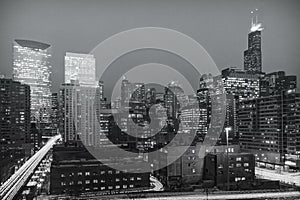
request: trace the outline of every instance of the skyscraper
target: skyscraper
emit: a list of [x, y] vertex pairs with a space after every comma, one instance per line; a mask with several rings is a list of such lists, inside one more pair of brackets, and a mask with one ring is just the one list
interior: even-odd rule
[[244, 51], [244, 68], [246, 72], [253, 73], [261, 73], [262, 71], [262, 58], [261, 39], [261, 34], [263, 29], [262, 24], [258, 22], [257, 17], [257, 16], [254, 12], [250, 12], [254, 15], [252, 18], [252, 20], [250, 32], [248, 35], [248, 49]]
[[31, 122], [39, 122], [48, 123], [50, 122], [51, 108], [51, 94], [50, 90], [51, 84], [50, 78], [51, 70], [50, 72], [51, 67], [50, 63], [51, 53], [50, 54], [51, 48], [49, 44], [28, 40], [15, 40], [13, 44], [13, 79], [22, 83], [30, 86], [31, 94]]
[[60, 86], [60, 104], [61, 122], [60, 129], [63, 135], [64, 142], [80, 140], [84, 143], [83, 144], [91, 146], [99, 143], [99, 141], [95, 141], [95, 138], [99, 138], [97, 134], [100, 134], [99, 126], [97, 117], [97, 113], [101, 109], [103, 98], [103, 82], [95, 82], [95, 58], [89, 54], [85, 54], [71, 53], [67, 52], [65, 58], [65, 83]]

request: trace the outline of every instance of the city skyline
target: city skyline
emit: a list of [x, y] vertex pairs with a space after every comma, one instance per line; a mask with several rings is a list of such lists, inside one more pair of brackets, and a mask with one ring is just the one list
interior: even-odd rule
[[232, 199], [297, 199], [300, 195], [300, 92], [297, 80], [300, 76], [298, 54], [300, 47], [299, 32], [300, 2], [295, 0], [280, 1], [258, 0], [188, 0], [184, 2], [179, 0], [91, 0], [83, 2], [79, 0], [52, 1], [26, 0], [17, 3], [4, 0], [0, 4], [0, 16], [5, 16], [0, 26], [0, 165], [0, 198], [5, 200], [38, 199], [101, 199], [105, 198], [126, 199]]
[[[232, 66], [237, 66], [243, 69], [243, 52], [247, 47], [246, 36], [250, 32], [251, 22], [251, 15], [250, 11], [258, 7], [259, 11], [258, 18], [259, 22], [263, 22], [264, 30], [262, 35], [263, 39], [262, 49], [264, 54], [263, 58], [263, 71], [267, 72], [283, 70], [290, 74], [295, 74], [300, 75], [297, 69], [300, 64], [295, 54], [299, 51], [299, 43], [297, 39], [297, 32], [299, 32], [297, 24], [297, 12], [289, 11], [297, 8], [299, 2], [289, 1], [292, 3], [277, 1], [248, 1], [242, 3], [230, 0], [220, 2], [218, 1], [201, 1], [201, 4], [193, 1], [188, 1], [183, 5], [189, 5], [190, 10], [188, 15], [182, 15], [185, 13], [180, 13], [172, 19], [168, 17], [171, 12], [183, 3], [177, 2], [164, 12], [161, 8], [155, 7], [155, 3], [131, 1], [129, 5], [119, 12], [116, 6], [114, 9], [116, 16], [122, 16], [124, 23], [117, 22], [118, 17], [112, 17], [113, 28], [107, 27], [108, 23], [104, 20], [96, 20], [98, 15], [111, 17], [111, 15], [102, 9], [106, 6], [111, 6], [118, 2], [118, 6], [125, 4], [114, 0], [112, 3], [91, 1], [91, 3], [82, 8], [82, 12], [76, 12], [81, 4], [75, 1], [74, 4], [59, 3], [61, 12], [69, 13], [71, 17], [75, 14], [78, 23], [66, 16], [61, 17], [62, 23], [69, 26], [58, 25], [57, 29], [53, 30], [46, 28], [48, 32], [41, 31], [33, 32], [30, 30], [37, 30], [35, 26], [57, 27], [50, 25], [54, 23], [56, 16], [47, 12], [43, 15], [42, 19], [35, 18], [35, 14], [26, 14], [37, 5], [42, 11], [46, 5], [56, 9], [58, 3], [37, 3], [31, 8], [21, 4], [8, 2], [3, 1], [1, 8], [11, 8], [11, 6], [24, 9], [23, 12], [15, 13], [16, 15], [11, 18], [14, 20], [20, 20], [25, 13], [27, 17], [31, 19], [32, 23], [22, 29], [14, 27], [4, 22], [0, 30], [5, 32], [0, 39], [1, 52], [0, 56], [2, 61], [0, 74], [6, 74], [9, 78], [11, 75], [11, 56], [9, 51], [12, 41], [16, 38], [26, 38], [51, 44], [53, 51], [53, 83], [53, 91], [58, 91], [59, 85], [63, 83], [64, 59], [65, 52], [89, 53], [97, 44], [105, 39], [110, 35], [124, 30], [129, 27], [134, 28], [144, 26], [159, 26], [171, 28], [187, 34], [194, 38], [204, 46], [212, 57], [220, 70]], [[134, 16], [138, 14], [137, 10], [144, 11], [144, 9], [149, 7], [154, 8], [156, 15], [152, 16], [150, 12], [145, 12], [140, 19], [136, 19], [123, 12], [126, 11], [132, 11], [133, 8], [138, 8], [132, 12], [128, 12]], [[181, 63], [169, 61], [169, 55], [164, 55], [160, 57], [153, 56], [153, 60], [164, 60], [172, 66]], [[138, 58], [133, 56], [129, 59], [137, 60], [150, 57], [146, 51], [142, 58]], [[218, 2], [218, 9], [212, 9], [209, 14], [204, 8], [210, 8], [216, 4]], [[85, 33], [81, 31], [72, 32], [77, 27], [84, 26], [79, 30], [93, 30]], [[94, 26], [90, 27], [82, 22], [88, 19]], [[90, 14], [81, 15], [86, 9], [91, 10]], [[112, 89], [111, 83], [107, 83], [106, 89]], [[135, 61], [124, 60], [129, 65]], [[208, 24], [206, 23], [208, 19], [214, 19]], [[162, 5], [166, 5], [168, 1], [163, 1]], [[188, 20], [191, 23], [180, 23]], [[3, 13], [9, 15], [6, 9]], [[74, 13], [71, 12], [70, 9], [74, 9]], [[53, 32], [58, 29], [62, 31]], [[159, 18], [163, 20], [154, 20]], [[43, 20], [47, 16], [47, 20]], [[211, 22], [214, 26], [210, 26]]]

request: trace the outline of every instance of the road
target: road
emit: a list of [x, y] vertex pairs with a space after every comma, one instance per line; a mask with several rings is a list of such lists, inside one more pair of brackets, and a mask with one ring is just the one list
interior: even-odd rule
[[276, 180], [289, 184], [293, 185], [300, 186], [300, 173], [294, 173], [284, 172], [278, 173], [277, 171], [263, 168], [260, 168], [256, 167], [255, 170], [256, 176], [260, 177], [261, 178], [272, 180]]
[[209, 194], [208, 196], [204, 194], [178, 196], [174, 196], [177, 195], [165, 197], [160, 197], [142, 198], [145, 200], [193, 200], [205, 200], [209, 199], [214, 200], [235, 199], [248, 199], [267, 198], [274, 198], [285, 197], [283, 198], [291, 197], [295, 197], [295, 198], [300, 196], [300, 192], [282, 192], [262, 193], [258, 193], [238, 194]]
[[28, 160], [0, 187], [0, 199], [5, 200], [12, 200], [21, 188], [26, 182], [30, 176], [34, 171], [34, 170], [48, 152], [61, 136], [59, 135], [53, 137], [37, 152]]

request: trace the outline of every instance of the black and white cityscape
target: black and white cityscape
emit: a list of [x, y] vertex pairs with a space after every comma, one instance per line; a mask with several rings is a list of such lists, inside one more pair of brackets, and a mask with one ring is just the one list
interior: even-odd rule
[[129, 0], [91, 0], [85, 1], [73, 0], [13, 1], [3, 0], [0, 4], [1, 21], [0, 28], [0, 131], [0, 199], [6, 200], [135, 199], [189, 200], [210, 199], [300, 199], [300, 94], [297, 80], [300, 50], [298, 13], [300, 6], [299, 1], [259, 0], [242, 1], [230, 0], [145, 1]]

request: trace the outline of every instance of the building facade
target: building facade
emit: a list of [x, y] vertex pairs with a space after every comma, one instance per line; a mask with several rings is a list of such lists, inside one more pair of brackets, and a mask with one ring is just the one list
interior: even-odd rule
[[[136, 160], [132, 161], [133, 166], [137, 166], [131, 170], [126, 172], [114, 169], [112, 166], [121, 164], [126, 161], [128, 165], [130, 161], [128, 158], [120, 158], [109, 161], [110, 162], [109, 166], [105, 165], [101, 161], [96, 159], [85, 149], [81, 147], [62, 147], [56, 146], [53, 151], [53, 161], [51, 166], [50, 183], [50, 190], [51, 194], [73, 194], [73, 195], [90, 192], [94, 194], [104, 194], [102, 195], [135, 192], [141, 191], [150, 188], [150, 173], [138, 173], [139, 167], [142, 167], [147, 164], [141, 160]], [[98, 149], [105, 154], [105, 151], [109, 151], [109, 149]], [[107, 161], [103, 162], [107, 164]]]
[[26, 156], [30, 156], [33, 152], [34, 135], [31, 131], [30, 118], [30, 86], [14, 81], [10, 79], [1, 78], [0, 81], [0, 183], [2, 183], [12, 175], [15, 171], [15, 167], [22, 158], [24, 161]]
[[24, 143], [31, 143], [33, 138], [32, 138], [30, 130], [30, 88], [29, 86], [13, 80], [9, 79], [0, 79], [0, 105], [0, 119], [1, 123], [0, 125], [1, 149], [21, 147]]
[[205, 158], [204, 171], [204, 180], [209, 180], [213, 181], [214, 185], [222, 189], [239, 189], [242, 184], [250, 184], [254, 182], [255, 176], [255, 160], [253, 154], [245, 153], [227, 153], [223, 152], [221, 153], [212, 153], [208, 154]]
[[293, 75], [287, 76], [284, 71], [277, 71], [279, 72], [274, 72], [263, 75], [261, 79], [260, 90], [260, 95], [263, 96], [275, 95], [279, 95], [284, 91], [295, 91], [297, 87], [297, 77]]
[[228, 68], [223, 70], [222, 69], [222, 74], [223, 86], [227, 94], [232, 94], [230, 95], [236, 96], [241, 100], [250, 99], [259, 97], [260, 93], [260, 76], [256, 74], [249, 73], [246, 71], [235, 68]]
[[96, 91], [97, 87], [85, 86], [81, 86], [73, 80], [71, 84], [62, 84], [60, 88], [60, 100], [61, 104], [60, 107], [61, 119], [60, 130], [63, 136], [64, 141], [66, 142], [70, 140], [80, 140], [86, 145], [92, 146], [96, 143], [95, 139], [96, 135], [100, 133], [100, 128], [97, 116], [95, 100]]
[[273, 95], [240, 102], [238, 115], [240, 138], [240, 143], [242, 148], [254, 153], [257, 161], [271, 163], [284, 164], [287, 155], [299, 155], [300, 151], [300, 136], [299, 132], [300, 116], [299, 108], [300, 100], [300, 94], [298, 93], [286, 91], [279, 95]]

